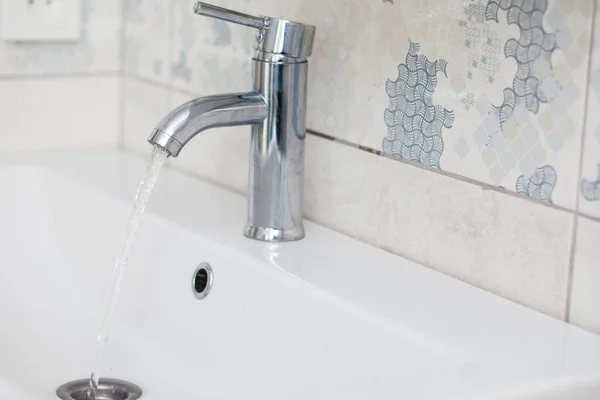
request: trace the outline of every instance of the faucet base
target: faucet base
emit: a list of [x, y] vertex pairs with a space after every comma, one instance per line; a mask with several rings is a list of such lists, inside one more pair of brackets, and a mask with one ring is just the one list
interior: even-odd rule
[[305, 237], [304, 229], [302, 224], [301, 224], [289, 229], [277, 229], [261, 227], [251, 225], [247, 225], [244, 229], [244, 235], [249, 238], [262, 241], [271, 242], [283, 242], [299, 240]]

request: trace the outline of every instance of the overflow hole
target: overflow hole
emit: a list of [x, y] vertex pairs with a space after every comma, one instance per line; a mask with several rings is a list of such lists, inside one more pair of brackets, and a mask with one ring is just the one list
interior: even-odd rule
[[210, 291], [213, 281], [213, 274], [211, 266], [207, 263], [203, 261], [196, 269], [193, 276], [192, 281], [192, 287], [194, 295], [198, 299], [202, 299], [206, 297]]

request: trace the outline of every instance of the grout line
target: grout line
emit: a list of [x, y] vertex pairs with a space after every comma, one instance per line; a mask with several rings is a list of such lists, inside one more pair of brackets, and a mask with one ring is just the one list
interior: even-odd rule
[[122, 151], [125, 147], [125, 116], [126, 112], [125, 101], [125, 82], [121, 73], [118, 84], [119, 86], [119, 92], [117, 101], [119, 105], [118, 126], [118, 148]]
[[565, 295], [565, 303], [564, 318], [565, 322], [570, 322], [570, 317], [572, 294], [575, 255], [578, 224], [579, 217], [576, 213], [573, 217], [569, 257]]
[[0, 81], [21, 80], [48, 80], [70, 78], [95, 77], [109, 77], [118, 76], [122, 73], [119, 69], [114, 71], [83, 72], [63, 73], [56, 73], [34, 74], [24, 74], [4, 75], [0, 75]]
[[[519, 199], [519, 200], [528, 201], [541, 206], [577, 215], [576, 211], [563, 206], [539, 201], [529, 197], [521, 195], [512, 191], [466, 177], [459, 174], [439, 169], [430, 168], [414, 162], [395, 158], [379, 150], [351, 142], [344, 139], [337, 138], [327, 134], [309, 129], [307, 129], [307, 133], [313, 136], [328, 140], [379, 156], [433, 173], [448, 177], [477, 186], [485, 190], [493, 191]], [[128, 78], [142, 82], [155, 87], [172, 91], [191, 96], [196, 96], [199, 94], [188, 90], [177, 88], [170, 84], [166, 84], [133, 74], [125, 72], [124, 76]]]
[[[596, 22], [595, 18], [598, 5], [596, 0], [592, 1], [592, 10], [591, 14], [592, 22], [590, 31], [590, 41], [588, 51], [588, 61], [586, 77], [586, 86], [584, 94], [583, 119], [581, 134], [580, 154], [577, 181], [577, 190], [575, 210], [579, 215], [580, 195], [580, 191], [579, 186], [582, 179], [585, 141], [587, 130], [587, 119], [589, 108], [590, 85], [593, 53], [594, 45], [594, 38], [596, 26]], [[572, 297], [574, 268], [577, 239], [578, 218], [576, 215], [572, 226], [571, 245], [568, 269], [565, 308], [565, 321], [569, 322], [570, 318], [571, 298]]]
[[167, 63], [163, 67], [167, 76], [168, 82], [167, 87], [172, 91], [173, 81], [172, 70], [173, 52], [175, 36], [174, 20], [175, 18], [175, 5], [173, 0], [165, 0], [168, 5], [167, 17], [168, 31], [168, 35], [167, 56], [168, 54]]
[[570, 214], [575, 214], [575, 211], [565, 207], [550, 203], [542, 202], [496, 186], [472, 179], [455, 173], [439, 169], [430, 168], [418, 163], [401, 159], [395, 158], [381, 151], [360, 145], [319, 132], [308, 129], [307, 132], [312, 135], [318, 137], [357, 149], [361, 150], [411, 166], [433, 173], [451, 178], [480, 187], [484, 190], [494, 191], [506, 195], [517, 198], [520, 200], [528, 201], [538, 205], [566, 212]]
[[125, 35], [126, 27], [126, 9], [125, 2], [121, 2], [121, 7], [120, 14], [121, 12], [120, 31], [119, 54], [119, 71], [122, 75], [125, 69], [125, 53], [126, 33]]
[[173, 107], [173, 93], [174, 95], [173, 80], [174, 80], [172, 72], [173, 57], [175, 38], [175, 9], [176, 5], [174, 0], [167, 0], [169, 9], [168, 10], [169, 38], [167, 49], [168, 53], [168, 61], [165, 67], [168, 81], [168, 89], [166, 98], [167, 104], [166, 110], [169, 110]]
[[189, 90], [183, 89], [176, 87], [172, 84], [172, 79], [169, 73], [169, 83], [165, 83], [158, 81], [153, 80], [146, 77], [139, 76], [133, 73], [125, 71], [124, 74], [125, 77], [162, 89], [166, 89], [186, 95], [191, 96], [197, 97], [199, 93]]
[[124, 79], [125, 63], [125, 49], [126, 37], [125, 33], [126, 27], [125, 3], [121, 3], [121, 13], [119, 53], [119, 64], [120, 68], [119, 73], [119, 100], [118, 98], [120, 112], [119, 117], [119, 141], [118, 146], [120, 150], [125, 150], [125, 116], [126, 112], [125, 107], [125, 83]]
[[344, 139], [340, 139], [326, 134], [309, 129], [307, 129], [307, 133], [320, 138], [332, 141], [361, 150], [380, 156], [388, 158], [382, 151], [378, 150], [365, 146], [348, 141]]
[[578, 212], [577, 215], [583, 218], [587, 219], [591, 221], [600, 223], [600, 217], [584, 213], [580, 212]]
[[173, 95], [174, 87], [173, 83], [174, 79], [172, 72], [172, 68], [174, 56], [175, 40], [175, 6], [176, 8], [175, 0], [167, 0], [169, 5], [168, 16], [169, 32], [168, 53], [168, 61], [165, 67], [168, 81], [168, 86], [169, 90], [168, 94], [169, 106], [171, 108]]

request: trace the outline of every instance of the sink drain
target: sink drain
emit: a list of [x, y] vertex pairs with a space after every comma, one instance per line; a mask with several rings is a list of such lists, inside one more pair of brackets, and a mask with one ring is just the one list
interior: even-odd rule
[[[125, 381], [107, 378], [100, 378], [95, 398], [97, 400], [134, 400], [139, 399], [142, 395], [142, 389], [136, 385]], [[87, 400], [87, 391], [89, 387], [89, 379], [80, 380], [69, 382], [59, 387], [56, 392], [57, 396], [64, 400]]]

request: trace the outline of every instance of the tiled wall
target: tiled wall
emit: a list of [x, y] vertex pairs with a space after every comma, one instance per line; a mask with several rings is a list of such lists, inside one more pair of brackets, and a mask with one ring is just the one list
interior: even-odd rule
[[115, 145], [119, 142], [121, 46], [122, 38], [122, 0], [82, 0], [82, 32], [80, 40], [70, 43], [33, 43], [0, 41], [0, 118], [2, 122], [0, 134], [0, 152], [105, 145]]
[[[283, 17], [317, 25], [317, 36], [310, 66], [305, 208], [307, 218], [543, 312], [600, 332], [600, 115], [600, 37], [593, 42], [599, 47], [590, 61], [596, 3], [590, 0], [287, 0], [213, 0], [215, 4], [251, 13]], [[248, 29], [193, 15], [191, 0], [124, 0], [124, 128], [126, 148], [143, 153], [149, 150], [145, 140], [156, 121], [178, 104], [199, 95], [251, 89], [250, 64], [254, 34]], [[246, 189], [249, 136], [247, 127], [210, 131], [191, 142], [172, 165], [243, 193]]]
[[593, 34], [592, 53], [589, 70], [589, 77], [582, 143], [581, 166], [581, 175], [578, 181], [579, 187], [578, 210], [580, 214], [577, 221], [576, 231], [574, 235], [575, 242], [571, 305], [570, 310], [570, 320], [576, 324], [600, 333], [600, 265], [600, 114], [600, 8], [597, 3]]

